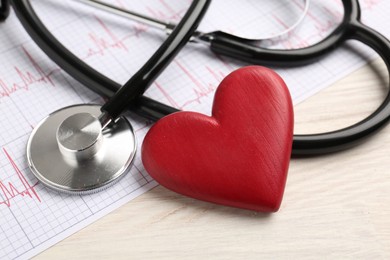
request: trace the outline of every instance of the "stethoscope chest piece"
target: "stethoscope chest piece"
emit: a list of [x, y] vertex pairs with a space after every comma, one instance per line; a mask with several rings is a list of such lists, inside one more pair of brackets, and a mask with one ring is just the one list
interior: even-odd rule
[[113, 184], [127, 173], [135, 156], [136, 148], [136, 140], [131, 124], [123, 116], [113, 124], [103, 129], [98, 118], [101, 113], [99, 105], [78, 105], [64, 108], [53, 113], [39, 123], [30, 136], [27, 147], [27, 157], [29, 166], [34, 174], [44, 185], [55, 190], [76, 194], [82, 194], [96, 192]]

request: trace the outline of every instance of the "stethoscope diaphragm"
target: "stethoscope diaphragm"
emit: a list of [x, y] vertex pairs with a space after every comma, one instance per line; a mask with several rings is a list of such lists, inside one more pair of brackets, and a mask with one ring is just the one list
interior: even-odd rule
[[76, 105], [57, 110], [41, 121], [35, 128], [30, 137], [27, 147], [27, 157], [29, 166], [36, 177], [46, 186], [54, 190], [74, 194], [85, 194], [99, 191], [113, 184], [127, 173], [134, 159], [136, 151], [136, 140], [132, 126], [125, 117], [121, 117], [113, 124], [103, 129], [98, 118], [101, 113], [99, 105]]

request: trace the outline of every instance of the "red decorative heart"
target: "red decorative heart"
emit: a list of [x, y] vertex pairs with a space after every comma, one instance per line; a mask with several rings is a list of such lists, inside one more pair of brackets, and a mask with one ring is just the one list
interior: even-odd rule
[[143, 142], [142, 153], [143, 164], [150, 175], [162, 185], [176, 192], [195, 198], [224, 205], [266, 212], [274, 212], [278, 210], [283, 196], [292, 147], [293, 125], [293, 111], [291, 97], [283, 80], [272, 70], [257, 66], [250, 66], [238, 70], [232, 73], [223, 80], [216, 92], [211, 117], [196, 112], [180, 112], [167, 116], [159, 121], [150, 129]]

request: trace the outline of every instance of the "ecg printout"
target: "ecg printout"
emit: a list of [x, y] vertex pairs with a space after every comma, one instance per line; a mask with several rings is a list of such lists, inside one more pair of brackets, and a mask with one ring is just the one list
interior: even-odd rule
[[[26, 163], [25, 148], [31, 129], [49, 113], [62, 107], [80, 103], [103, 103], [102, 99], [71, 78], [50, 60], [33, 42], [16, 19], [12, 11], [9, 19], [0, 25], [0, 110], [1, 114], [0, 137], [0, 259], [29, 258], [89, 224], [146, 191], [157, 185], [145, 171], [138, 154], [132, 170], [120, 182], [100, 193], [84, 196], [70, 196], [47, 190], [30, 172]], [[159, 46], [166, 36], [151, 28], [69, 1], [34, 0], [33, 3], [44, 22], [63, 43], [86, 62], [101, 72], [123, 84], [134, 74]], [[210, 114], [213, 94], [220, 81], [230, 72], [246, 64], [212, 54], [203, 44], [188, 44], [168, 68], [147, 91], [147, 95], [177, 108]], [[222, 28], [229, 32], [258, 32], [252, 37], [268, 35], [273, 32], [283, 30], [298, 18], [303, 9], [303, 0], [270, 1], [266, 0], [236, 1], [230, 0], [215, 0], [200, 27], [201, 30], [208, 31]], [[347, 48], [343, 48], [315, 64], [301, 68], [277, 69], [288, 85], [295, 103], [299, 102], [360, 67], [376, 56], [360, 45], [353, 43], [354, 51], [350, 51], [351, 43]], [[337, 0], [312, 0], [310, 10], [302, 25], [296, 32], [272, 47], [294, 48], [306, 46], [325, 37], [341, 18], [343, 13], [341, 2]], [[139, 1], [111, 0], [112, 3], [159, 18], [178, 21], [192, 1], [176, 0], [153, 0]], [[363, 21], [390, 38], [390, 28], [386, 26], [390, 1], [380, 0], [360, 0], [363, 10]], [[150, 123], [133, 115], [129, 115], [137, 134], [139, 147]]]

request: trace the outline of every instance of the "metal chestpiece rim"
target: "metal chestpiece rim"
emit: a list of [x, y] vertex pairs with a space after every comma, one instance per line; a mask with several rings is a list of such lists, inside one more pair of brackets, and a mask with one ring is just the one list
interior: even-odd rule
[[27, 147], [27, 158], [30, 169], [40, 182], [52, 189], [71, 194], [87, 194], [97, 192], [108, 187], [126, 175], [134, 159], [136, 151], [136, 139], [131, 125], [126, 118], [122, 117], [111, 126], [106, 127], [103, 131], [97, 116], [101, 114], [99, 105], [76, 105], [57, 110], [41, 121], [34, 129], [29, 139]]

